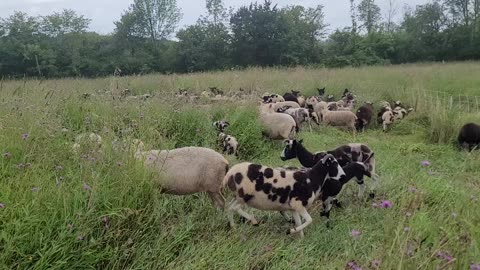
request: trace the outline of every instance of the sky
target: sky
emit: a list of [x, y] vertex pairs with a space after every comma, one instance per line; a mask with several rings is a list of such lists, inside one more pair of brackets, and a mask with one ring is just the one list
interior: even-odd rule
[[[46, 15], [66, 8], [71, 9], [84, 16], [92, 20], [90, 25], [90, 29], [99, 33], [105, 34], [110, 33], [114, 30], [114, 21], [119, 20], [123, 11], [129, 7], [133, 0], [0, 0], [0, 18], [5, 18], [17, 11], [27, 12], [30, 15]], [[320, 4], [324, 6], [325, 20], [329, 25], [329, 31], [334, 30], [338, 28], [342, 28], [350, 24], [349, 9], [349, 0], [272, 0], [272, 2], [282, 6], [296, 4], [311, 7]], [[204, 0], [177, 0], [178, 5], [181, 9], [183, 14], [183, 18], [180, 23], [179, 27], [194, 24], [200, 15], [204, 15], [206, 11]], [[397, 19], [400, 19], [405, 5], [413, 7], [431, 1], [429, 0], [395, 0], [398, 12]], [[237, 7], [251, 3], [253, 0], [224, 0], [225, 6]], [[376, 0], [376, 2], [382, 9], [382, 15], [386, 12], [389, 0]]]

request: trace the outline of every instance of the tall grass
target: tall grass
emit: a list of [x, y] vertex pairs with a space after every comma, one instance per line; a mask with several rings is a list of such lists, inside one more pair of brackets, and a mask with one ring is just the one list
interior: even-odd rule
[[[479, 95], [479, 63], [445, 64], [337, 69], [264, 69], [183, 75], [154, 75], [118, 78], [9, 81], [4, 82], [0, 98], [0, 202], [4, 207], [0, 209], [0, 269], [271, 269], [344, 269], [349, 261], [355, 261], [366, 269], [373, 269], [372, 260], [381, 260], [380, 269], [468, 269], [471, 263], [480, 263], [480, 214], [478, 210], [480, 159], [479, 153], [466, 154], [456, 150], [453, 143], [460, 126], [467, 121], [480, 121], [480, 115], [460, 104], [450, 104], [449, 99], [430, 95], [440, 90], [451, 95]], [[264, 92], [283, 92], [295, 88], [314, 95], [314, 87], [327, 86], [327, 92], [339, 95], [343, 88], [350, 87], [361, 101], [399, 100], [417, 109], [387, 134], [374, 127], [355, 137], [340, 130], [320, 126], [309, 132], [307, 128], [299, 134], [308, 149], [321, 151], [354, 141], [366, 143], [374, 149], [381, 182], [375, 201], [354, 199], [358, 187], [350, 182], [340, 197], [345, 207], [332, 212], [333, 229], [325, 228], [317, 205], [310, 211], [315, 221], [306, 230], [306, 238], [301, 240], [283, 233], [291, 226], [276, 213], [252, 211], [263, 223], [259, 228], [240, 223], [236, 230], [229, 230], [224, 213], [214, 208], [208, 198], [202, 194], [178, 197], [158, 193], [151, 180], [151, 172], [145, 170], [126, 153], [115, 150], [115, 142], [136, 138], [143, 139], [149, 148], [166, 149], [194, 145], [219, 149], [212, 124], [214, 120], [227, 119], [231, 124], [228, 132], [239, 139], [240, 158], [228, 158], [232, 165], [243, 160], [276, 166], [300, 164], [294, 160], [284, 163], [278, 159], [282, 144], [264, 139], [257, 119], [256, 98]], [[232, 93], [241, 88], [253, 94], [245, 100], [212, 103], [206, 99], [194, 104], [179, 101], [172, 94], [179, 88], [190, 88], [193, 93], [200, 93], [209, 86], [216, 86]], [[71, 147], [76, 135], [94, 131], [103, 137], [103, 148], [98, 152], [86, 147], [75, 153]], [[154, 97], [148, 102], [113, 100], [111, 93], [128, 87], [136, 94], [152, 93]], [[389, 199], [395, 206], [391, 209], [374, 209], [371, 203]], [[439, 251], [448, 252], [456, 259], [449, 263], [435, 255]], [[349, 235], [352, 229], [363, 231], [357, 239]], [[431, 167], [421, 167], [421, 160], [430, 160]], [[87, 99], [82, 98], [83, 93], [93, 94]]]

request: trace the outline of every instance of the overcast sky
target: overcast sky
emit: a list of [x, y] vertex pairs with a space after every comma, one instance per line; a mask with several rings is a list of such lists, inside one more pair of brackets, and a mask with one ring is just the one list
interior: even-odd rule
[[[46, 15], [56, 11], [60, 11], [65, 8], [74, 10], [78, 13], [84, 15], [92, 20], [90, 27], [92, 30], [101, 33], [109, 33], [114, 30], [114, 26], [113, 22], [119, 19], [122, 13], [134, 0], [0, 0], [0, 17], [5, 18], [12, 14], [15, 10], [25, 12], [31, 15]], [[349, 0], [272, 0], [280, 6], [299, 4], [305, 6], [315, 6], [321, 3], [325, 8], [326, 22], [330, 25], [329, 30], [340, 28], [350, 25], [349, 10]], [[181, 27], [195, 23], [199, 16], [206, 13], [205, 4], [205, 0], [177, 0], [179, 6], [182, 10], [183, 18], [180, 24]], [[413, 6], [431, 1], [429, 0], [395, 0], [399, 19], [405, 4]], [[248, 4], [253, 0], [223, 0], [226, 6], [237, 7]], [[382, 13], [385, 13], [389, 0], [376, 0], [377, 4], [382, 8]]]

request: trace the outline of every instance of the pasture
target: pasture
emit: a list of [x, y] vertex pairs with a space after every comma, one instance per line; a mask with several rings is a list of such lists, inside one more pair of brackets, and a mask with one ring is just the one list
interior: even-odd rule
[[[472, 264], [480, 264], [480, 152], [459, 152], [454, 143], [460, 127], [468, 121], [480, 122], [480, 62], [337, 69], [262, 69], [181, 75], [155, 75], [90, 79], [30, 80], [0, 81], [0, 269], [356, 269], [352, 262], [363, 269], [470, 269]], [[352, 180], [338, 198], [343, 202], [343, 209], [333, 208], [331, 216], [332, 228], [327, 228], [320, 214], [322, 204], [316, 204], [310, 211], [314, 221], [305, 231], [305, 238], [284, 234], [291, 226], [280, 214], [249, 209], [262, 223], [257, 227], [237, 222], [236, 230], [229, 229], [225, 213], [213, 207], [209, 198], [203, 194], [181, 197], [159, 194], [150, 178], [150, 173], [134, 162], [128, 153], [115, 150], [111, 143], [120, 138], [138, 138], [145, 142], [148, 149], [171, 149], [186, 146], [205, 146], [219, 151], [212, 122], [224, 118], [231, 123], [229, 133], [235, 136], [240, 143], [239, 158], [227, 156], [231, 166], [243, 160], [273, 166], [300, 166], [297, 160], [281, 162], [282, 141], [273, 142], [262, 137], [257, 117], [257, 102], [264, 92], [281, 93], [298, 88], [305, 96], [316, 95], [315, 87], [325, 87], [327, 92], [339, 98], [344, 88], [349, 88], [357, 95], [360, 105], [364, 101], [399, 100], [416, 110], [385, 134], [377, 123], [355, 136], [339, 129], [321, 126], [303, 130], [297, 135], [311, 151], [329, 150], [346, 143], [357, 142], [368, 144], [375, 153], [380, 183], [375, 199], [356, 199], [357, 184]], [[242, 89], [251, 95], [240, 99], [214, 102], [206, 98], [190, 103], [174, 97], [179, 88], [187, 88], [198, 94], [212, 86], [216, 86], [230, 96]], [[103, 137], [103, 148], [100, 153], [81, 150], [77, 155], [71, 150], [75, 135], [94, 131]], [[129, 88], [134, 95], [152, 94], [149, 100], [113, 100], [112, 95]], [[391, 209], [375, 206], [386, 200], [392, 203]], [[233, 195], [225, 189], [227, 202]], [[367, 187], [373, 182], [366, 178]]]

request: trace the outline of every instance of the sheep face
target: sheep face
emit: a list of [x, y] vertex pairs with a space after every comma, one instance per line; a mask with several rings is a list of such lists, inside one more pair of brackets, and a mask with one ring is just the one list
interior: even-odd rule
[[213, 125], [219, 132], [223, 132], [229, 127], [230, 123], [224, 120], [220, 120], [222, 121], [217, 121], [213, 123]]
[[285, 146], [282, 152], [280, 157], [282, 161], [284, 161], [296, 158], [297, 156], [298, 149], [298, 145], [303, 143], [303, 140], [298, 141], [296, 140], [287, 140], [283, 143], [285, 143]]
[[325, 89], [327, 88], [323, 87], [325, 88], [317, 88], [318, 93], [321, 97], [322, 96], [325, 94]]

